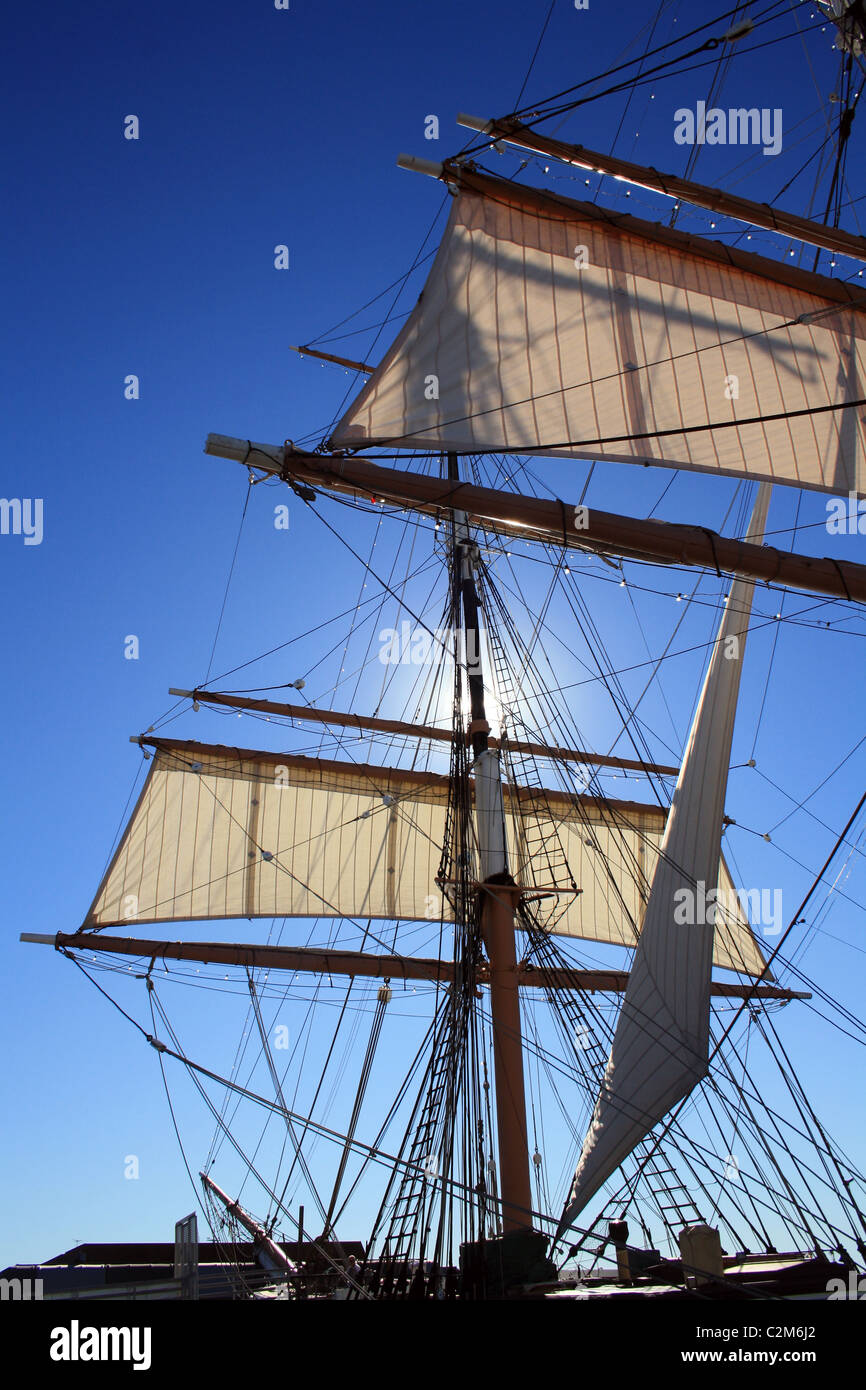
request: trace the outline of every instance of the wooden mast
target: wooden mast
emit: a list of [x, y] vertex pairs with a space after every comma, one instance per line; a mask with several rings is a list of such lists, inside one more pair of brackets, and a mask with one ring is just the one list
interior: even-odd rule
[[[530, 1228], [532, 1204], [514, 912], [521, 894], [508, 873], [505, 828], [505, 808], [498, 751], [490, 747], [480, 650], [479, 608], [474, 573], [473, 543], [464, 511], [453, 510], [453, 565], [455, 592], [455, 618], [461, 609], [471, 711], [468, 735], [474, 755], [476, 817], [480, 864], [479, 906], [481, 930], [488, 959], [496, 1102], [500, 1192], [504, 1235]], [[458, 455], [448, 453], [449, 481], [459, 485]]]

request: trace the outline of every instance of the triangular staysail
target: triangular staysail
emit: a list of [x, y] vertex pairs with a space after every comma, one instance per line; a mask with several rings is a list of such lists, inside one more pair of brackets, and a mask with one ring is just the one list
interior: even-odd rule
[[[643, 932], [636, 950], [601, 1089], [577, 1167], [570, 1197], [559, 1228], [561, 1234], [642, 1138], [701, 1080], [708, 1070], [710, 992], [716, 913], [704, 910], [703, 888], [717, 881], [726, 786], [744, 650], [752, 602], [753, 586], [738, 580], [730, 591], [682, 764], [649, 897]], [[749, 534], [759, 539], [764, 531], [771, 489], [766, 483], [759, 490]]]
[[331, 435], [334, 447], [385, 445], [422, 450], [529, 452], [666, 465], [842, 493], [866, 490], [866, 431], [862, 401], [866, 379], [866, 295], [845, 284], [676, 231], [456, 168], [457, 197], [424, 291], [399, 336]]

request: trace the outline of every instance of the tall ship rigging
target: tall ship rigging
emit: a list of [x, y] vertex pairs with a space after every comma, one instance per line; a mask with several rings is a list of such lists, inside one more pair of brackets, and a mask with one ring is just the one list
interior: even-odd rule
[[[812, 1009], [860, 1045], [865, 1026], [797, 964], [804, 926], [860, 848], [866, 798], [839, 810], [836, 841], [803, 900], [779, 913], [772, 885], [746, 890], [734, 874], [728, 795], [738, 704], [757, 623], [778, 623], [791, 597], [815, 603], [814, 631], [855, 620], [866, 597], [866, 563], [776, 546], [772, 509], [784, 490], [824, 494], [856, 509], [866, 487], [866, 239], [839, 226], [847, 146], [864, 72], [861, 10], [823, 6], [836, 29], [843, 75], [836, 168], [824, 222], [574, 145], [546, 133], [549, 120], [577, 103], [562, 94], [500, 119], [458, 118], [471, 135], [463, 152], [440, 163], [403, 155], [401, 166], [439, 182], [450, 208], [418, 302], [376, 366], [306, 346], [300, 351], [351, 370], [360, 383], [325, 435], [307, 445], [211, 433], [205, 452], [242, 465], [253, 487], [285, 487], [296, 527], [324, 522], [364, 581], [356, 605], [313, 639], [355, 673], [353, 708], [309, 702], [306, 676], [252, 688], [176, 687], [171, 715], [135, 738], [147, 765], [140, 793], [81, 927], [42, 940], [125, 998], [124, 1009], [167, 1077], [183, 1071], [216, 1124], [203, 1165], [202, 1203], [215, 1232], [244, 1227], [291, 1285], [300, 1278], [276, 1239], [306, 1236], [350, 1299], [606, 1297], [617, 1286], [656, 1296], [814, 1297], [866, 1261], [864, 1175], [827, 1128], [791, 1057], [798, 1009]], [[687, 738], [665, 757], [640, 709], [681, 626], [645, 665], [646, 687], [631, 696], [586, 600], [590, 573], [631, 607], [669, 589], [710, 618]], [[592, 503], [591, 472], [614, 464], [736, 483], [727, 515], [676, 522], [602, 510]], [[241, 999], [246, 1016], [236, 1054], [215, 1065], [188, 1045], [166, 997], [187, 986]], [[601, 175], [669, 201], [667, 221], [652, 220], [517, 179], [553, 166], [587, 183]], [[809, 249], [799, 264], [678, 228], [675, 214], [686, 204]], [[188, 719], [253, 718], [266, 747], [160, 733], [181, 711]], [[548, 459], [591, 466], [548, 496], [536, 470]], [[594, 680], [611, 706], [590, 738], [581, 690]], [[366, 1256], [355, 1268], [339, 1260], [340, 1239], [362, 1235]], [[742, 19], [712, 37], [724, 50], [751, 32]], [[367, 557], [355, 548], [354, 517], [376, 528]], [[540, 602], [524, 591], [523, 564], [546, 576]], [[303, 1006], [291, 1038], [279, 1034], [292, 997]], [[854, 268], [843, 277], [816, 268], [825, 252]], [[519, 168], [510, 178], [488, 166], [517, 153]]]

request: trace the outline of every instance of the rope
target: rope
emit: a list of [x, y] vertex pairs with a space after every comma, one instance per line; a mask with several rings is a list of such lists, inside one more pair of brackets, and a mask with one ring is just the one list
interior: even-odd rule
[[[227, 601], [231, 582], [233, 575], [252, 487], [251, 479], [248, 483], [239, 527], [231, 562], [212, 646], [205, 680], [202, 684], [206, 685], [209, 680]], [[247, 459], [252, 448], [248, 440]]]

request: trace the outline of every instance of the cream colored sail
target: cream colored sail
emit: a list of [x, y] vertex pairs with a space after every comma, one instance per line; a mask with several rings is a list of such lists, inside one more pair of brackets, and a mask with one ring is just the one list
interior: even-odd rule
[[827, 409], [866, 396], [866, 296], [862, 290], [711, 242], [471, 173], [461, 173], [450, 219], [422, 296], [392, 347], [338, 425], [331, 442], [337, 447], [385, 444], [414, 449], [524, 452], [654, 463], [827, 490], [843, 495], [866, 488], [865, 408]]
[[[158, 739], [144, 789], [84, 924], [88, 927], [240, 917], [285, 916], [439, 920], [444, 901], [437, 880], [446, 825], [448, 778], [439, 775]], [[563, 911], [554, 924], [557, 933], [633, 947], [664, 830], [665, 814], [660, 808], [549, 792], [521, 793], [511, 789], [506, 796], [511, 861], [522, 884], [552, 887], [542, 840], [557, 835], [579, 895], [567, 888], [557, 900]], [[735, 901], [716, 947], [716, 965], [756, 974], [764, 964], [755, 940]], [[732, 901], [731, 880], [723, 867], [718, 882]], [[530, 816], [535, 854], [527, 852], [525, 826]], [[444, 919], [453, 917], [446, 897]]]
[[[570, 1197], [559, 1229], [562, 1233], [636, 1145], [706, 1074], [708, 1067], [710, 988], [715, 932], [712, 912], [704, 910], [695, 885], [717, 880], [724, 804], [737, 699], [751, 605], [752, 585], [737, 580], [729, 594], [673, 798], [652, 885], [642, 934], [634, 957], [601, 1090], [579, 1160]], [[757, 540], [763, 535], [771, 488], [765, 483], [758, 492], [749, 535]]]

